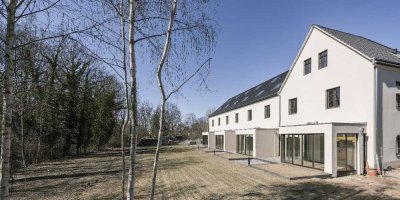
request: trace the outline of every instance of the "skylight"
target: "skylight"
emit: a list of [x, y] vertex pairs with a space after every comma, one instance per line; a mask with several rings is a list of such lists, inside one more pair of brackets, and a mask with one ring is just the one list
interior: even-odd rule
[[262, 91], [258, 92], [256, 96], [259, 96], [264, 93], [265, 90], [260, 90]]
[[241, 101], [246, 101], [248, 98], [248, 96], [247, 96]]

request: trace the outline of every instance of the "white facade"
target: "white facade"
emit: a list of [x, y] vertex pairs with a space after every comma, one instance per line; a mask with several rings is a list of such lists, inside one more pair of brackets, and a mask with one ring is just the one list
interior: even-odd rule
[[[318, 151], [312, 150], [312, 167], [322, 169], [326, 172], [336, 176], [339, 170], [343, 172], [342, 167], [348, 168], [348, 157], [351, 161], [351, 169], [360, 174], [364, 173], [364, 161], [368, 164], [369, 168], [379, 168], [381, 164], [382, 149], [384, 166], [400, 167], [400, 156], [397, 152], [396, 138], [400, 133], [400, 110], [397, 106], [396, 95], [400, 93], [400, 64], [386, 64], [369, 57], [331, 34], [329, 30], [316, 26], [312, 26], [298, 54], [295, 59], [277, 96], [246, 106], [210, 117], [209, 122], [210, 133], [231, 130], [237, 135], [245, 134], [254, 136], [253, 146], [255, 147], [252, 155], [259, 158], [276, 156], [286, 148], [292, 148], [293, 152], [288, 152], [294, 157], [297, 151], [306, 151], [306, 138], [314, 138], [312, 148], [321, 147]], [[326, 91], [335, 88], [340, 88], [340, 105], [328, 109], [327, 102], [328, 96]], [[327, 52], [327, 66], [319, 68], [319, 54], [325, 51]], [[289, 113], [289, 99], [297, 98], [296, 113]], [[271, 118], [264, 118], [264, 109], [265, 105], [270, 105]], [[305, 73], [305, 62], [311, 58], [311, 73]], [[319, 157], [318, 167], [314, 167], [316, 153]], [[248, 121], [248, 110], [252, 110], [252, 120]], [[305, 154], [300, 152], [302, 167]], [[235, 114], [239, 114], [239, 121], [235, 122]], [[324, 143], [315, 143], [315, 138]], [[388, 48], [381, 45], [376, 48]], [[346, 159], [344, 164], [342, 163], [344, 155]], [[283, 162], [285, 155], [281, 155]], [[237, 141], [232, 136], [232, 141]], [[292, 157], [291, 163], [295, 164]], [[282, 135], [280, 139], [276, 135]]]
[[[225, 130], [253, 129], [254, 128], [266, 128], [264, 129], [273, 128], [279, 128], [279, 97], [277, 96], [249, 105], [224, 113], [214, 116], [209, 118], [209, 131], [211, 132]], [[270, 105], [270, 118], [265, 118], [264, 113], [264, 106], [268, 106], [266, 105]], [[252, 110], [252, 119], [250, 122], [248, 119], [248, 110]], [[235, 115], [237, 112], [239, 119], [237, 123], [235, 121]], [[229, 121], [227, 125], [226, 118], [228, 115]], [[218, 124], [218, 119], [220, 120], [220, 124]], [[212, 124], [214, 120], [214, 125]]]

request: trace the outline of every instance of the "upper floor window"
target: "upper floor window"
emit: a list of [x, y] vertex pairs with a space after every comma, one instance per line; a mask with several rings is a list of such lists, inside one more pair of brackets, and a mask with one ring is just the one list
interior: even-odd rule
[[220, 118], [218, 118], [218, 126], [220, 126]]
[[266, 105], [264, 108], [264, 118], [270, 118], [270, 105]]
[[212, 120], [212, 127], [214, 127], [214, 120]]
[[326, 91], [326, 97], [327, 103], [326, 101], [326, 106], [328, 109], [331, 108], [339, 107], [340, 105], [340, 87], [335, 87], [337, 88], [333, 88]]
[[311, 73], [311, 58], [310, 58], [304, 61], [304, 75], [306, 75], [310, 73]]
[[235, 123], [238, 123], [239, 121], [239, 114], [237, 113], [235, 113]]
[[400, 109], [400, 94], [396, 94], [396, 101], [397, 109]]
[[251, 121], [252, 119], [252, 110], [248, 110], [248, 121]]
[[319, 54], [319, 69], [326, 67], [327, 67], [328, 63], [328, 51], [326, 50], [320, 53]]
[[297, 98], [292, 98], [294, 99], [289, 99], [289, 114], [296, 114], [297, 112]]
[[229, 124], [229, 116], [226, 116], [226, 124]]

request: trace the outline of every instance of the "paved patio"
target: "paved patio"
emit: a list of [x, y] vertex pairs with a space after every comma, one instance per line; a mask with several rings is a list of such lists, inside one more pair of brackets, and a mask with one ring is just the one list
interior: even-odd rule
[[274, 175], [282, 177], [286, 179], [293, 180], [301, 179], [314, 178], [329, 178], [332, 176], [320, 170], [312, 169], [304, 167], [297, 166], [289, 164], [279, 163], [266, 163], [268, 164], [264, 164], [250, 165], [250, 167], [261, 170]]

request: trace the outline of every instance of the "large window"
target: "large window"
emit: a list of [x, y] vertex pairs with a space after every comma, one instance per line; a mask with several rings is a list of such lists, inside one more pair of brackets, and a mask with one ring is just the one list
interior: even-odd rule
[[397, 109], [400, 109], [400, 94], [396, 94], [396, 105]]
[[303, 166], [308, 167], [320, 169], [324, 169], [324, 134], [286, 134], [281, 136], [281, 158], [282, 162]]
[[319, 69], [326, 67], [327, 67], [328, 63], [328, 53], [326, 49], [325, 51], [324, 51], [320, 53], [319, 54]]
[[238, 123], [239, 121], [239, 114], [237, 113], [235, 113], [235, 123]]
[[203, 135], [202, 138], [202, 144], [204, 145], [208, 145], [208, 135]]
[[396, 140], [396, 155], [399, 156], [400, 156], [400, 135], [397, 135]]
[[214, 136], [216, 137], [216, 149], [223, 150], [224, 150], [224, 135], [218, 135]]
[[248, 121], [251, 121], [252, 119], [252, 110], [248, 110]]
[[270, 118], [270, 105], [266, 105], [264, 108], [264, 118]]
[[289, 102], [289, 114], [296, 114], [297, 112], [297, 98], [292, 98], [294, 99], [290, 99]]
[[226, 123], [228, 126], [229, 122], [229, 116], [226, 116]]
[[304, 75], [306, 75], [310, 73], [311, 73], [311, 58], [310, 58], [304, 61]]
[[326, 91], [326, 106], [328, 109], [331, 108], [335, 108], [340, 106], [340, 87], [335, 87], [337, 88], [330, 89]]
[[236, 138], [236, 152], [242, 154], [253, 156], [253, 136], [251, 135], [237, 135]]

